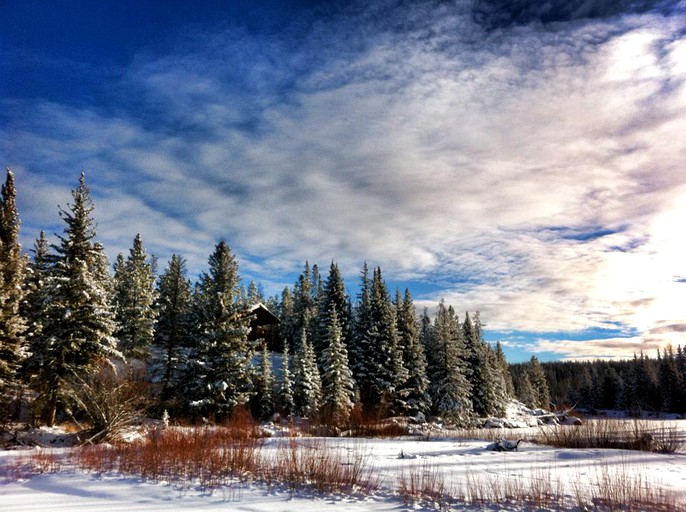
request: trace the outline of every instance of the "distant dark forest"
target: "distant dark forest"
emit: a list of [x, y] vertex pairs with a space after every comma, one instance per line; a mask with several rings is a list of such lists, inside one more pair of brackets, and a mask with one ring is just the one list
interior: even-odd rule
[[[552, 404], [560, 408], [572, 406], [592, 412], [604, 409], [613, 409], [626, 411], [631, 415], [638, 416], [642, 413], [669, 413], [686, 414], [686, 351], [679, 345], [676, 349], [670, 347], [658, 352], [656, 357], [650, 358], [643, 354], [637, 355], [632, 360], [614, 361], [599, 360], [586, 362], [546, 362], [541, 365], [546, 376]], [[526, 383], [523, 375], [528, 365], [514, 364], [510, 366], [517, 395], [525, 392]]]

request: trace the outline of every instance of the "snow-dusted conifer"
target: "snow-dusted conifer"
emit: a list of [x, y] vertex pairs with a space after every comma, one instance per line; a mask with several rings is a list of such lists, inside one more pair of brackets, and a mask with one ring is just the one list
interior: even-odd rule
[[407, 371], [407, 377], [404, 387], [405, 413], [415, 415], [420, 412], [425, 413], [429, 412], [431, 401], [428, 391], [429, 387], [429, 380], [427, 376], [427, 364], [423, 345], [420, 340], [420, 335], [416, 317], [415, 308], [410, 292], [407, 288], [402, 299], [398, 290], [396, 297], [397, 321], [398, 328], [399, 346], [402, 347], [404, 365]]
[[152, 361], [153, 373], [159, 377], [162, 385], [161, 396], [162, 401], [166, 402], [172, 399], [179, 383], [179, 378], [184, 367], [187, 353], [191, 340], [191, 329], [190, 318], [192, 303], [192, 293], [190, 281], [186, 277], [186, 260], [179, 255], [173, 254], [165, 271], [159, 278], [155, 308], [157, 313], [157, 319], [153, 341]]
[[503, 415], [505, 406], [504, 382], [498, 368], [495, 364], [495, 358], [491, 354], [491, 349], [483, 339], [482, 328], [478, 311], [474, 316], [473, 323], [468, 312], [466, 313], [464, 322], [462, 323], [466, 351], [465, 356], [472, 391], [471, 395], [473, 409], [476, 415], [482, 416]]
[[56, 254], [56, 262], [48, 277], [46, 285], [46, 294], [41, 337], [33, 345], [29, 365], [33, 372], [32, 384], [40, 395], [40, 400], [44, 405], [44, 418], [49, 425], [54, 424], [60, 399], [66, 389], [65, 382], [74, 377], [82, 378], [95, 370], [98, 360], [122, 356], [116, 349], [113, 334], [115, 326], [114, 315], [110, 305], [110, 284], [106, 270], [106, 260], [102, 246], [94, 241], [96, 234], [91, 214], [94, 208], [89, 189], [85, 182], [85, 176], [81, 174], [78, 188], [72, 191], [73, 203], [66, 209], [61, 209], [60, 214], [66, 224], [65, 235], [60, 237], [60, 244], [54, 247]]
[[157, 312], [154, 305], [156, 299], [155, 280], [152, 263], [148, 261], [148, 257], [144, 248], [141, 235], [137, 234], [134, 239], [133, 245], [124, 264], [120, 255], [115, 266], [116, 306], [116, 316], [118, 327], [116, 334], [120, 350], [126, 357], [148, 362], [150, 358]]
[[240, 297], [240, 281], [236, 259], [225, 241], [220, 241], [209, 259], [209, 272], [202, 275], [196, 289], [193, 311], [194, 332], [195, 343], [185, 371], [184, 383], [191, 408], [198, 413], [216, 418], [229, 414], [237, 406], [247, 403], [252, 393], [252, 371], [251, 362], [253, 350], [248, 341], [249, 323], [246, 306]]
[[290, 363], [289, 345], [288, 341], [284, 341], [282, 355], [281, 378], [279, 385], [278, 393], [277, 397], [278, 409], [281, 414], [287, 417], [291, 415], [295, 409], [293, 390], [293, 383], [291, 374]]
[[527, 373], [534, 393], [534, 406], [546, 409], [550, 407], [550, 399], [549, 390], [545, 374], [536, 356], [532, 356], [529, 365]]
[[466, 374], [467, 370], [464, 360], [464, 344], [461, 329], [452, 307], [446, 308], [442, 300], [438, 306], [432, 332], [432, 348], [434, 355], [435, 368], [431, 376], [432, 380], [431, 385], [434, 408], [438, 414], [458, 423], [465, 423], [472, 417], [471, 392], [471, 386]]
[[347, 421], [353, 406], [354, 390], [354, 384], [352, 373], [349, 368], [347, 350], [342, 340], [341, 330], [336, 313], [335, 307], [331, 310], [328, 337], [328, 345], [323, 354], [322, 392], [323, 398], [322, 408], [326, 421], [334, 425], [341, 425]]
[[13, 173], [7, 168], [6, 182], [1, 186], [0, 205], [0, 417], [9, 414], [8, 404], [16, 395], [20, 387], [18, 370], [25, 356], [25, 335], [26, 323], [21, 313], [20, 308], [26, 291], [23, 285], [26, 267], [26, 259], [21, 253], [19, 238], [20, 221], [16, 206], [16, 192]]
[[351, 337], [348, 347], [349, 357], [349, 362], [360, 398], [364, 404], [372, 403], [372, 376], [371, 361], [368, 356], [371, 351], [371, 343], [370, 332], [372, 328], [371, 303], [371, 282], [366, 261], [360, 274], [361, 285], [354, 313]]
[[316, 336], [316, 320], [318, 313], [318, 306], [317, 283], [313, 283], [313, 274], [309, 262], [306, 260], [304, 270], [298, 278], [293, 291], [293, 314], [294, 318], [293, 333], [297, 336], [304, 328], [307, 332], [308, 341], [312, 344]]
[[300, 341], [296, 348], [294, 362], [293, 389], [293, 395], [295, 407], [295, 413], [300, 416], [311, 417], [319, 412], [322, 399], [322, 384], [315, 354], [312, 346], [307, 337], [307, 333], [304, 328], [301, 332]]
[[321, 298], [318, 309], [317, 328], [317, 335], [315, 345], [315, 352], [320, 355], [326, 347], [331, 312], [334, 308], [337, 312], [343, 343], [348, 345], [350, 337], [350, 317], [349, 302], [344, 282], [337, 264], [333, 261], [330, 267], [328, 276], [322, 287]]
[[267, 347], [266, 342], [262, 342], [262, 347], [257, 358], [257, 363], [254, 375], [254, 394], [251, 400], [253, 416], [261, 420], [265, 420], [272, 416], [275, 411], [275, 401], [274, 397], [275, 385], [275, 378], [272, 370], [271, 355]]

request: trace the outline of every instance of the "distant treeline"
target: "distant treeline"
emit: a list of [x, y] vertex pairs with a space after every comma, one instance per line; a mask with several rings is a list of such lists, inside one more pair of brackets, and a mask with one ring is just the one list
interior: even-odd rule
[[[547, 362], [541, 364], [547, 380], [551, 403], [558, 407], [574, 406], [588, 410], [611, 409], [622, 410], [637, 416], [642, 413], [669, 413], [686, 414], [686, 350], [680, 346], [675, 349], [671, 346], [661, 351], [653, 358], [640, 354], [630, 360], [616, 361], [601, 360], [582, 362]], [[514, 364], [509, 367], [517, 395], [526, 394], [526, 383], [523, 377], [527, 365]]]

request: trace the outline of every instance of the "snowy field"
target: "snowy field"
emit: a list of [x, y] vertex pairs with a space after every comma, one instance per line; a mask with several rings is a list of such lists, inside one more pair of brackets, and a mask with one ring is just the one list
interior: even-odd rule
[[[579, 497], [603, 494], [603, 487], [636, 486], [653, 491], [666, 492], [680, 503], [674, 510], [686, 509], [686, 455], [602, 449], [559, 449], [523, 442], [517, 452], [497, 452], [487, 450], [488, 441], [449, 439], [385, 439], [307, 438], [294, 438], [299, 448], [315, 445], [349, 455], [348, 460], [364, 460], [370, 476], [379, 485], [370, 493], [354, 492], [350, 494], [319, 495], [307, 490], [290, 491], [282, 487], [252, 482], [234, 482], [210, 492], [203, 491], [191, 483], [184, 485], [156, 482], [113, 474], [95, 474], [67, 467], [54, 474], [46, 473], [28, 477], [12, 470], [22, 459], [36, 452], [51, 453], [50, 449], [15, 450], [0, 452], [0, 511], [92, 511], [225, 510], [269, 512], [292, 510], [300, 512], [330, 510], [370, 511], [435, 509], [442, 505], [457, 510], [578, 510]], [[399, 490], [404, 482], [406, 489], [412, 482], [419, 486], [426, 486], [452, 498], [438, 498], [409, 503], [401, 497]], [[564, 498], [554, 503], [542, 501], [544, 506], [506, 503], [504, 496], [516, 490], [535, 496], [551, 493]], [[266, 440], [260, 451], [264, 457], [275, 456], [291, 438], [272, 438]], [[492, 501], [478, 506], [472, 503], [479, 494]], [[67, 455], [72, 448], [52, 449], [55, 455]], [[508, 437], [516, 439], [518, 431], [511, 431]], [[471, 497], [470, 504], [465, 504], [464, 497]], [[680, 422], [680, 428], [686, 428], [686, 422]]]

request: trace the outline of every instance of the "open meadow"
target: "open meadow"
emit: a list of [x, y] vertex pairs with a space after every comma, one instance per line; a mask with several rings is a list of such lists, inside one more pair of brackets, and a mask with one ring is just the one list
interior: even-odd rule
[[[339, 438], [294, 436], [280, 430], [272, 438], [224, 427], [173, 428], [148, 432], [147, 436], [129, 444], [7, 450], [0, 453], [0, 509], [18, 511], [69, 510], [75, 511], [100, 510], [154, 511], [159, 510], [241, 510], [254, 512], [348, 510], [686, 510], [686, 455], [683, 442], [686, 421], [643, 421], [601, 420], [586, 422], [583, 427], [564, 426], [517, 429], [450, 431], [422, 436], [383, 438]], [[584, 436], [592, 446], [591, 434], [609, 436], [613, 427], [615, 440], [647, 439], [646, 432], [651, 430], [655, 450], [593, 447], [582, 448], [548, 445], [554, 439], [581, 446]], [[522, 439], [517, 451], [500, 452], [487, 449], [493, 438]], [[667, 447], [657, 439], [660, 435], [671, 440]]]

